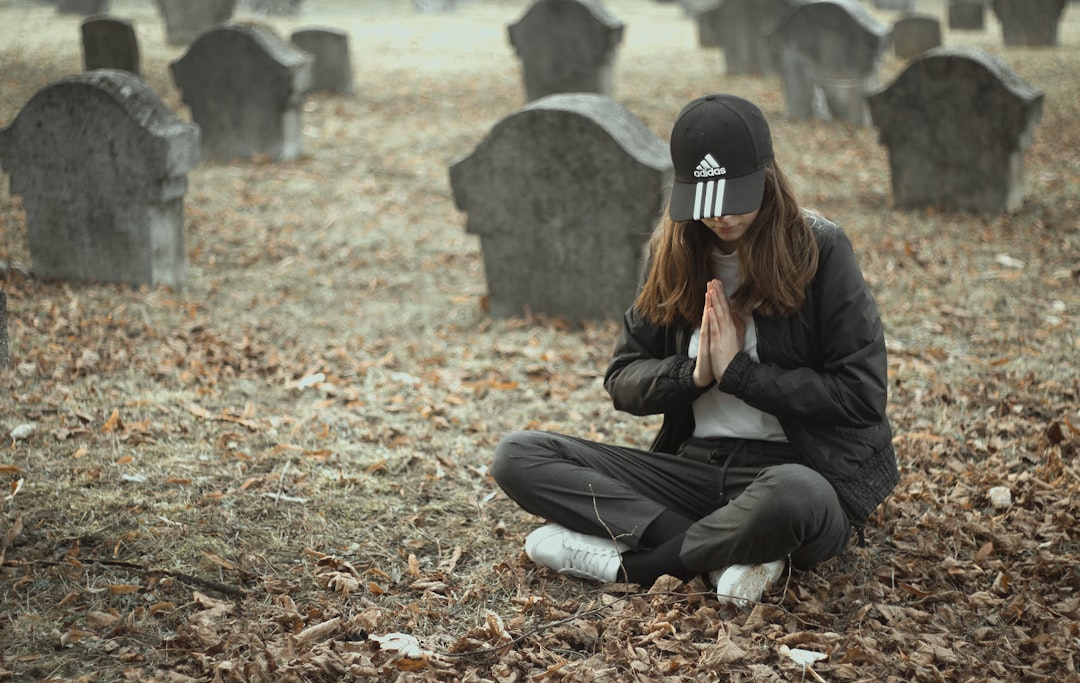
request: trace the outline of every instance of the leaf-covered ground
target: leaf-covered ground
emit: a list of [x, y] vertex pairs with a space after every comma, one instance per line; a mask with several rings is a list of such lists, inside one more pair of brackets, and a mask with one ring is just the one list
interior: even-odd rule
[[[451, 200], [446, 165], [472, 150], [494, 123], [524, 104], [518, 64], [505, 31], [528, 8], [525, 0], [473, 0], [451, 15], [417, 15], [406, 1], [309, 0], [305, 16], [261, 19], [285, 36], [300, 25], [329, 24], [350, 31], [358, 94], [351, 98], [311, 95], [303, 109], [305, 156], [296, 162], [205, 163], [191, 173], [185, 202], [188, 285], [181, 291], [33, 279], [22, 206], [0, 177], [0, 284], [7, 295], [12, 366], [0, 371], [0, 680], [179, 681], [794, 680], [863, 681], [1076, 680], [1080, 643], [1080, 398], [1080, 5], [1068, 6], [1058, 49], [1004, 48], [992, 13], [984, 33], [945, 33], [946, 44], [978, 46], [1002, 57], [1046, 97], [1042, 119], [1024, 159], [1027, 197], [1020, 211], [987, 217], [892, 209], [887, 155], [873, 128], [786, 119], [778, 79], [725, 76], [719, 53], [697, 49], [695, 28], [675, 2], [607, 0], [627, 29], [615, 63], [615, 96], [663, 139], [681, 104], [706, 90], [731, 90], [760, 102], [772, 120], [778, 153], [807, 203], [847, 228], [883, 312], [890, 350], [891, 406], [903, 481], [874, 517], [865, 546], [776, 586], [749, 612], [719, 606], [701, 582], [601, 587], [554, 575], [529, 563], [520, 544], [537, 522], [500, 495], [487, 470], [494, 443], [509, 430], [535, 426], [637, 445], [648, 443], [657, 422], [614, 413], [599, 383], [616, 330], [614, 324], [487, 317], [481, 251]], [[30, 0], [0, 0], [0, 124], [7, 125], [38, 88], [81, 67], [77, 19]], [[168, 47], [151, 3], [113, 0], [113, 13], [135, 20], [147, 81], [183, 118], [189, 116], [167, 74], [182, 49]], [[881, 72], [886, 83], [904, 66], [890, 56]], [[943, 16], [941, 2], [923, 1], [919, 9]], [[824, 656], [804, 671], [801, 650]]]

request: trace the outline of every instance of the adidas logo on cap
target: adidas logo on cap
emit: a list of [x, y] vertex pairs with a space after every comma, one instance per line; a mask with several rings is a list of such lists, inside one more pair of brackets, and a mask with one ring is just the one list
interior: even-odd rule
[[711, 154], [707, 154], [698, 164], [694, 172], [694, 176], [700, 178], [705, 178], [722, 175], [726, 175], [726, 168], [719, 165]]

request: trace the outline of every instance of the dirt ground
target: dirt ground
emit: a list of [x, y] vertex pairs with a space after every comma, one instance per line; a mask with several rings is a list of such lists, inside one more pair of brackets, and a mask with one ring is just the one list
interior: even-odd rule
[[[658, 422], [614, 413], [601, 385], [616, 323], [486, 316], [481, 247], [451, 200], [447, 164], [472, 150], [495, 123], [525, 103], [518, 65], [505, 31], [529, 6], [524, 0], [471, 0], [448, 15], [418, 15], [407, 0], [310, 0], [300, 18], [255, 17], [285, 37], [296, 28], [330, 24], [350, 33], [357, 92], [353, 97], [310, 95], [303, 108], [304, 158], [293, 162], [204, 163], [191, 173], [185, 202], [187, 284], [182, 290], [35, 280], [21, 205], [0, 176], [0, 286], [7, 293], [11, 362], [0, 381], [0, 681], [665, 680], [992, 681], [1077, 680], [1080, 622], [1080, 398], [1080, 5], [1068, 6], [1057, 49], [1005, 48], [992, 13], [984, 33], [945, 32], [945, 44], [977, 46], [1004, 58], [1023, 79], [1046, 93], [1042, 118], [1024, 158], [1027, 192], [1022, 208], [1005, 216], [893, 210], [886, 152], [872, 128], [786, 118], [778, 79], [726, 76], [720, 53], [698, 49], [695, 28], [675, 2], [606, 0], [627, 28], [615, 62], [615, 96], [663, 139], [682, 103], [708, 90], [734, 91], [760, 103], [773, 124], [777, 153], [806, 204], [845, 226], [883, 312], [890, 350], [891, 408], [903, 481], [871, 520], [866, 543], [810, 572], [790, 576], [749, 612], [719, 606], [702, 583], [662, 580], [652, 588], [592, 585], [539, 570], [520, 552], [525, 535], [539, 523], [501, 495], [486, 470], [500, 435], [529, 426], [636, 445], [647, 445]], [[78, 21], [30, 0], [0, 0], [0, 125], [8, 125], [36, 90], [81, 68]], [[113, 0], [113, 14], [135, 21], [146, 80], [181, 117], [189, 118], [167, 71], [184, 50], [168, 46], [151, 2]], [[890, 55], [881, 71], [886, 84], [905, 66]], [[794, 661], [801, 650], [824, 656], [807, 669]], [[943, 17], [941, 2], [921, 1], [918, 9]], [[1006, 487], [1012, 501], [993, 504], [993, 487]]]

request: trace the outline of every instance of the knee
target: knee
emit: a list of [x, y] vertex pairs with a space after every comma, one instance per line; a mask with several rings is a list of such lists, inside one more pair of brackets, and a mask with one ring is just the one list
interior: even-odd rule
[[766, 468], [759, 476], [760, 483], [770, 492], [767, 505], [760, 506], [759, 511], [768, 514], [774, 522], [806, 522], [820, 518], [823, 511], [839, 505], [839, 500], [831, 485], [819, 472], [800, 464], [785, 464]]
[[523, 473], [525, 458], [528, 454], [534, 454], [539, 449], [544, 449], [542, 432], [524, 430], [507, 434], [501, 438], [495, 449], [491, 469], [491, 473], [496, 482], [505, 490], [515, 489], [524, 479]]

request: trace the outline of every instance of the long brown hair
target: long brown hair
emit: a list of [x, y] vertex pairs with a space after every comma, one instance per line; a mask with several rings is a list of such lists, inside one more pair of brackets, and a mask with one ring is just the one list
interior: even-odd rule
[[[805, 289], [815, 274], [818, 262], [818, 248], [811, 229], [796, 200], [789, 180], [774, 161], [767, 166], [764, 194], [759, 214], [736, 246], [743, 280], [731, 299], [734, 309], [741, 314], [756, 311], [765, 315], [783, 315], [795, 313], [805, 302]], [[680, 323], [695, 325], [701, 320], [706, 284], [711, 278], [710, 255], [717, 238], [699, 221], [671, 221], [666, 212], [650, 239], [648, 274], [634, 305], [654, 324], [665, 325]]]

